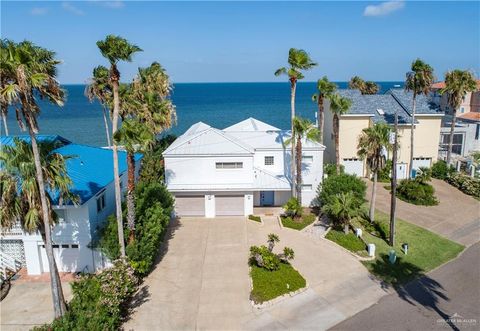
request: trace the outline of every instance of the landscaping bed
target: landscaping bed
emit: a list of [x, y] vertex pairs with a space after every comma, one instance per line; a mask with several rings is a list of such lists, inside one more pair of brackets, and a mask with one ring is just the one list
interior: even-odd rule
[[261, 217], [259, 216], [253, 215], [249, 215], [248, 218], [250, 220], [261, 223], [262, 221], [261, 222]]
[[331, 229], [324, 238], [334, 242], [339, 245], [357, 255], [361, 257], [365, 257], [368, 256], [365, 243], [353, 233], [345, 234], [343, 230]]
[[251, 267], [250, 275], [252, 279], [252, 284], [253, 286], [250, 297], [256, 304], [271, 300], [275, 298], [291, 292], [296, 291], [306, 286], [306, 281], [301, 274], [288, 263], [280, 263], [279, 269], [272, 271], [253, 265]]
[[286, 216], [281, 216], [281, 221], [283, 226], [297, 230], [301, 230], [315, 221], [316, 217], [316, 215], [312, 214], [306, 214], [299, 217], [294, 218]]

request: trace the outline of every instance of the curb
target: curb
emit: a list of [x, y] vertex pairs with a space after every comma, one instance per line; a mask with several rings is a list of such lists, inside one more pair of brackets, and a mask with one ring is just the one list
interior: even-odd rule
[[270, 307], [291, 297], [293, 297], [306, 291], [309, 287], [308, 283], [306, 283], [306, 286], [302, 288], [292, 292], [287, 293], [281, 296], [274, 298], [274, 299], [257, 304], [252, 300], [250, 300], [251, 305], [255, 308], [260, 310], [265, 308]]
[[[331, 244], [334, 245], [339, 248], [345, 252], [346, 252], [358, 259], [360, 261], [371, 261], [375, 259], [376, 258], [375, 256], [371, 257], [362, 257], [352, 252], [338, 244], [326, 238], [323, 239], [325, 240]], [[331, 228], [330, 227], [328, 231], [330, 231]]]
[[283, 222], [282, 224], [281, 217], [279, 216], [277, 216], [277, 221], [279, 225], [282, 230], [284, 229]]

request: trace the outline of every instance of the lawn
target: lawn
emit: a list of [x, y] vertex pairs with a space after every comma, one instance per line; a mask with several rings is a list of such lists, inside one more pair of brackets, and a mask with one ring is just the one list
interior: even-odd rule
[[290, 292], [298, 290], [306, 286], [306, 281], [299, 272], [294, 269], [290, 264], [280, 263], [280, 268], [275, 271], [269, 271], [264, 268], [261, 268], [255, 265], [252, 265], [250, 274], [252, 278], [253, 286], [251, 293], [251, 299], [256, 303], [260, 303], [271, 300], [277, 297]]
[[248, 219], [256, 222], [260, 222], [261, 224], [261, 217], [259, 216], [254, 215], [250, 215], [249, 214]]
[[338, 230], [332, 229], [326, 234], [325, 238], [334, 242], [352, 252], [358, 255], [363, 256], [368, 256], [364, 242], [351, 232], [347, 235], [344, 234], [343, 230]]
[[284, 227], [292, 228], [293, 229], [297, 230], [301, 230], [315, 221], [316, 217], [316, 215], [312, 214], [307, 214], [300, 216], [302, 217], [297, 219], [293, 219], [290, 217], [281, 217], [281, 221]]
[[[395, 264], [391, 265], [388, 260], [389, 251], [392, 249], [385, 240], [372, 235], [364, 230], [363, 237], [367, 243], [374, 243], [376, 247], [376, 259], [371, 261], [364, 261], [363, 263], [369, 271], [376, 275], [388, 283], [395, 285], [399, 285], [433, 269], [456, 257], [465, 247], [420, 227], [397, 218], [396, 227], [396, 243], [394, 248], [397, 255], [397, 260]], [[389, 216], [383, 212], [376, 211], [376, 221], [389, 223]], [[409, 247], [407, 256], [400, 247], [404, 243], [408, 243]]]

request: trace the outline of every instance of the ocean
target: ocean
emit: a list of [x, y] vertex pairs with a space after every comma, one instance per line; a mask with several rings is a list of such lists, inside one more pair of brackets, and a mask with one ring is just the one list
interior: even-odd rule
[[[172, 96], [173, 102], [176, 106], [177, 122], [167, 133], [179, 135], [186, 131], [191, 125], [200, 121], [217, 128], [222, 129], [249, 117], [253, 117], [282, 129], [288, 129], [290, 124], [290, 84], [286, 83], [179, 83], [174, 85]], [[40, 102], [41, 112], [39, 119], [40, 134], [58, 134], [76, 143], [98, 146], [106, 146], [106, 138], [102, 115], [102, 109], [99, 103], [90, 103], [84, 95], [85, 85], [64, 85], [67, 92], [67, 99], [63, 107], [57, 107], [45, 102]], [[302, 82], [297, 85], [296, 102], [296, 109], [297, 115], [308, 118], [314, 121], [317, 107], [311, 98], [316, 91], [316, 82]], [[8, 116], [8, 123], [10, 134], [27, 134], [21, 132], [16, 122], [14, 110], [10, 108]], [[381, 87], [381, 93], [397, 85], [403, 86], [403, 82], [377, 82]], [[337, 82], [338, 88], [347, 88], [347, 82]]]

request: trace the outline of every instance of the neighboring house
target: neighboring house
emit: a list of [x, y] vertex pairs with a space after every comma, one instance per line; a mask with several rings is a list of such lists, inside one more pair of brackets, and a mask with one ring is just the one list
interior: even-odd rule
[[[63, 145], [55, 150], [62, 155], [69, 155], [75, 157], [66, 161], [67, 172], [74, 183], [70, 191], [79, 197], [78, 205], [60, 205], [57, 197], [51, 195], [54, 205], [54, 209], [59, 217], [59, 222], [52, 228], [52, 237], [54, 254], [59, 272], [94, 272], [107, 266], [109, 262], [95, 246], [95, 242], [99, 239], [99, 230], [107, 216], [115, 212], [115, 204], [113, 176], [113, 155], [111, 150], [102, 148], [83, 145], [73, 143], [59, 136], [37, 135], [38, 141], [55, 140]], [[23, 232], [20, 227], [15, 227], [9, 231], [2, 231], [0, 241], [2, 253], [19, 261], [27, 268], [28, 274], [34, 275], [50, 271], [43, 242], [39, 233], [28, 234]], [[126, 152], [119, 152], [119, 167], [122, 189], [126, 190], [127, 178]], [[13, 144], [12, 136], [0, 136], [0, 144]], [[141, 155], [135, 155], [137, 175], [140, 164]], [[30, 141], [29, 136], [18, 136], [19, 138]]]
[[[480, 113], [480, 80], [477, 80], [477, 91], [467, 93], [463, 99], [463, 101], [459, 108], [456, 110], [457, 116], [461, 117], [463, 115], [469, 113]], [[438, 82], [431, 85], [431, 91], [430, 95], [432, 102], [439, 106], [441, 111], [445, 112], [447, 114], [452, 114], [453, 110], [449, 107], [448, 102], [448, 96], [446, 93], [442, 94], [440, 93], [441, 89], [445, 88], [445, 82]]]
[[[345, 172], [363, 177], [368, 176], [366, 162], [358, 157], [357, 152], [358, 139], [364, 129], [369, 127], [378, 122], [382, 122], [393, 126], [396, 112], [398, 116], [399, 147], [397, 157], [397, 178], [402, 179], [407, 178], [409, 166], [410, 152], [410, 138], [412, 115], [412, 93], [399, 89], [392, 89], [383, 94], [363, 95], [357, 90], [346, 90], [342, 89], [337, 92], [352, 101], [352, 106], [347, 114], [340, 116], [340, 125], [339, 146], [340, 162], [345, 168]], [[413, 168], [429, 167], [437, 160], [442, 114], [436, 106], [429, 102], [425, 96], [421, 95], [417, 97], [415, 124], [415, 139]], [[335, 144], [333, 132], [333, 115], [330, 109], [330, 103], [328, 98], [325, 102], [325, 128], [323, 141], [326, 147], [325, 159], [331, 162], [335, 162]], [[391, 152], [386, 156], [391, 159]]]
[[[290, 169], [290, 146], [285, 146], [285, 142], [290, 136], [290, 131], [282, 130], [252, 118], [250, 118], [223, 130], [219, 130], [201, 122], [192, 126], [169, 146], [163, 154], [165, 161], [165, 173], [167, 189], [176, 197], [176, 215], [181, 216], [199, 216], [212, 217], [226, 215], [248, 215], [253, 213], [254, 206], [282, 206], [291, 196]], [[302, 196], [304, 205], [309, 206], [315, 198], [317, 188], [322, 179], [323, 171], [323, 157], [324, 145], [311, 141], [303, 141], [303, 171]]]

